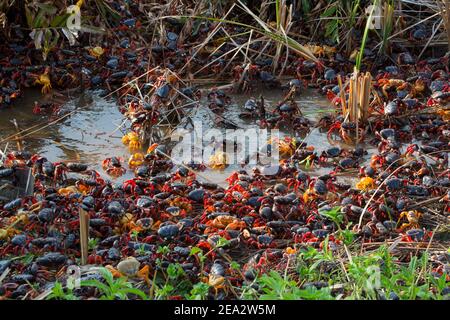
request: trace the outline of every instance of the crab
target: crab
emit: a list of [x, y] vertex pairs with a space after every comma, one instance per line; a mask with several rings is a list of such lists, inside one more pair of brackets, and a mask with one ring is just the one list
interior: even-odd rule
[[284, 139], [272, 138], [268, 141], [268, 145], [272, 145], [272, 143], [278, 143], [278, 147], [280, 156], [282, 158], [286, 158], [290, 157], [295, 153], [296, 149], [296, 141], [290, 137], [284, 137]]
[[404, 230], [408, 228], [419, 228], [419, 219], [421, 218], [422, 214], [416, 210], [412, 210], [408, 211], [405, 211], [401, 212], [399, 217], [399, 221], [404, 218], [409, 222], [404, 223], [400, 226], [400, 230]]
[[332, 58], [335, 53], [336, 53], [337, 49], [334, 47], [329, 46], [325, 45], [321, 46], [309, 44], [307, 44], [306, 47], [308, 49], [316, 56], [320, 58], [327, 56], [328, 58]]
[[101, 47], [98, 46], [91, 48], [88, 50], [90, 55], [98, 59], [105, 53], [105, 50]]
[[383, 94], [386, 98], [389, 98], [388, 90], [392, 88], [396, 88], [397, 91], [403, 90], [407, 88], [409, 84], [405, 81], [400, 79], [389, 79], [383, 78], [378, 80], [378, 86], [380, 86]]
[[366, 191], [371, 190], [375, 188], [375, 182], [373, 178], [369, 177], [363, 177], [356, 185], [356, 189], [363, 191]]
[[21, 223], [25, 225], [29, 224], [29, 218], [27, 214], [20, 214], [16, 216], [11, 218], [10, 219], [11, 224], [9, 226], [2, 228], [0, 228], [0, 240], [8, 240], [13, 236], [17, 234], [21, 234], [19, 230], [15, 228], [16, 225]]
[[122, 137], [122, 143], [129, 146], [128, 147], [130, 152], [137, 152], [141, 150], [142, 146], [140, 139], [137, 133], [133, 131], [130, 132]]
[[102, 168], [110, 175], [114, 177], [118, 177], [123, 175], [126, 171], [127, 170], [121, 166], [122, 159], [117, 157], [112, 157], [110, 158], [106, 158], [106, 159], [102, 161]]
[[135, 153], [131, 155], [128, 161], [128, 164], [130, 168], [133, 168], [141, 166], [144, 162], [144, 155], [141, 153]]
[[425, 81], [421, 78], [418, 78], [414, 83], [412, 86], [411, 93], [412, 96], [415, 97], [419, 96], [423, 96], [424, 93], [426, 89], [426, 85]]
[[44, 85], [43, 86], [41, 90], [42, 94], [48, 94], [52, 89], [52, 87], [49, 75], [50, 71], [50, 69], [51, 68], [47, 67], [44, 72], [45, 73], [40, 74], [35, 81], [35, 85], [36, 84]]
[[227, 215], [221, 215], [206, 223], [208, 226], [221, 229], [230, 229], [234, 230], [238, 229], [242, 229], [246, 226], [244, 221], [241, 221], [231, 216]]
[[149, 287], [150, 285], [150, 281], [149, 277], [150, 269], [148, 265], [145, 265], [143, 268], [139, 269], [140, 263], [136, 258], [132, 257], [128, 257], [128, 258], [122, 261], [117, 265], [117, 269], [110, 265], [105, 266], [111, 273], [115, 278], [120, 278], [122, 277], [143, 279]]
[[226, 285], [226, 281], [225, 277], [219, 275], [213, 274], [209, 274], [207, 281], [207, 282], [209, 286], [214, 288], [215, 293], [216, 297], [217, 295], [220, 290], [224, 290], [225, 294], [227, 294], [228, 290], [227, 286]]
[[[344, 122], [336, 121], [330, 128], [327, 133], [327, 137], [330, 138], [332, 134], [338, 132], [340, 136], [344, 141], [345, 143], [350, 144], [354, 142], [354, 140], [351, 135], [356, 135], [356, 127], [355, 123], [351, 122]], [[363, 128], [359, 127], [358, 130], [358, 142], [363, 142], [365, 133]]]
[[120, 221], [122, 231], [123, 230], [127, 230], [131, 233], [135, 232], [139, 232], [138, 233], [144, 230], [143, 227], [136, 223], [135, 218], [131, 213], [127, 213], [122, 217]]
[[209, 166], [213, 169], [224, 169], [227, 165], [228, 161], [228, 157], [227, 154], [222, 151], [219, 151], [217, 152], [209, 158]]

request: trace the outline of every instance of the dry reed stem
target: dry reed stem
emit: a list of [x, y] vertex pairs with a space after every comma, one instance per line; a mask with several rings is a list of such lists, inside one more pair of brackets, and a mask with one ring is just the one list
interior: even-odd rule
[[80, 238], [81, 258], [81, 262], [82, 266], [87, 264], [88, 252], [89, 230], [89, 215], [84, 209], [80, 208], [79, 214], [80, 232]]

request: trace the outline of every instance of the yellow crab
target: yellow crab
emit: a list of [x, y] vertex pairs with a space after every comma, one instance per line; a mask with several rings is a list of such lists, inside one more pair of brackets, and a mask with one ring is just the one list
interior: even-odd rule
[[71, 194], [78, 193], [78, 189], [74, 186], [67, 186], [69, 187], [61, 188], [58, 190], [58, 194], [66, 196]]
[[398, 223], [402, 218], [406, 218], [407, 222], [408, 223], [403, 223], [400, 227], [401, 230], [405, 230], [406, 228], [410, 228], [414, 229], [415, 228], [419, 228], [419, 219], [421, 218], [422, 214], [416, 210], [411, 210], [409, 211], [405, 211], [401, 212], [399, 218]]
[[365, 191], [371, 190], [375, 188], [375, 182], [373, 178], [369, 177], [363, 177], [356, 185], [356, 189], [360, 190]]
[[217, 295], [220, 290], [224, 290], [226, 294], [228, 291], [225, 278], [222, 276], [213, 274], [209, 274], [209, 276], [207, 280], [207, 282], [209, 286], [214, 288], [215, 292], [215, 295]]
[[42, 89], [41, 90], [42, 94], [46, 94], [50, 92], [52, 89], [52, 87], [49, 75], [50, 69], [47, 67], [44, 72], [43, 74], [39, 75], [37, 79], [35, 80], [35, 84], [43, 85]]
[[121, 227], [116, 230], [117, 232], [122, 233], [123, 231], [136, 232], [140, 233], [139, 232], [143, 231], [143, 230], [142, 226], [138, 225], [135, 220], [135, 218], [132, 213], [127, 213], [120, 219], [120, 223]]
[[138, 134], [132, 131], [122, 137], [122, 143], [129, 146], [129, 151], [133, 153], [134, 152], [140, 151], [142, 147]]
[[269, 139], [268, 144], [271, 145], [274, 143], [278, 143], [278, 147], [280, 156], [280, 158], [288, 158], [292, 156], [296, 150], [296, 141], [293, 139], [289, 137], [283, 137], [285, 138], [281, 140], [277, 138], [273, 138]]
[[437, 112], [442, 118], [444, 121], [450, 121], [450, 109], [440, 109]]
[[3, 228], [0, 228], [0, 240], [8, 240], [13, 236], [20, 233], [20, 230], [16, 229], [15, 226], [20, 223], [22, 223], [25, 225], [29, 223], [29, 218], [27, 214], [25, 213], [21, 213], [9, 219], [9, 221], [10, 225]]
[[219, 151], [217, 152], [209, 158], [209, 166], [213, 169], [224, 169], [227, 165], [228, 161], [228, 157], [227, 154], [221, 151]]
[[132, 168], [140, 166], [144, 163], [144, 155], [141, 153], [135, 153], [131, 155], [128, 161], [128, 164], [130, 168]]
[[314, 190], [310, 187], [304, 192], [303, 197], [304, 202], [307, 203], [317, 198], [317, 195]]
[[18, 230], [10, 227], [6, 227], [8, 228], [4, 228], [0, 229], [0, 240], [8, 240], [13, 236], [20, 233]]
[[297, 250], [296, 249], [291, 247], [288, 247], [285, 249], [285, 253], [289, 255], [292, 255], [297, 253]]
[[326, 56], [329, 58], [330, 58], [336, 53], [337, 49], [334, 47], [329, 46], [325, 45], [321, 46], [311, 44], [307, 44], [306, 47], [308, 49], [316, 56], [318, 57], [322, 57]]
[[400, 91], [408, 88], [409, 84], [409, 83], [401, 79], [391, 79], [383, 78], [378, 80], [378, 84], [381, 88], [383, 94], [387, 99], [389, 96], [388, 92], [391, 88], [395, 88], [398, 91]]
[[99, 58], [103, 55], [105, 51], [104, 50], [102, 47], [97, 46], [93, 48], [90, 48], [89, 50], [89, 54], [94, 57], [98, 59]]

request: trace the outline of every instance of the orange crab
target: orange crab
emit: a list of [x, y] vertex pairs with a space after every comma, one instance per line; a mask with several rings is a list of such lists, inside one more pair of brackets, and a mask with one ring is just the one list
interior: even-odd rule
[[388, 99], [389, 95], [387, 91], [392, 88], [395, 87], [397, 91], [403, 90], [407, 88], [409, 84], [405, 81], [400, 79], [391, 79], [383, 78], [378, 80], [378, 86], [380, 86], [384, 96]]
[[76, 186], [67, 186], [69, 187], [61, 188], [58, 190], [58, 194], [66, 196], [71, 194], [78, 193], [79, 191]]
[[209, 227], [205, 230], [205, 234], [211, 233], [215, 229], [236, 230], [243, 230], [246, 226], [245, 222], [234, 217], [227, 215], [220, 215], [215, 218], [211, 221], [209, 221], [205, 224]]
[[129, 231], [130, 233], [134, 232], [138, 232], [138, 233], [144, 230], [142, 226], [137, 223], [136, 224], [135, 218], [131, 213], [127, 213], [120, 219], [120, 223], [121, 227], [117, 230], [120, 234], [123, 231]]
[[213, 274], [209, 274], [207, 281], [208, 285], [214, 288], [215, 294], [216, 296], [220, 290], [224, 290], [226, 294], [228, 291], [228, 289], [226, 285], [226, 281], [225, 277], [219, 275]]
[[219, 151], [217, 152], [209, 158], [209, 166], [213, 169], [217, 169], [222, 170], [220, 169], [225, 169], [228, 163], [228, 158], [227, 154], [221, 151]]
[[99, 58], [105, 53], [105, 50], [101, 47], [97, 46], [92, 48], [91, 48], [88, 50], [90, 55], [98, 59]]
[[140, 139], [137, 133], [133, 131], [130, 132], [122, 137], [122, 143], [129, 146], [128, 147], [130, 152], [137, 152], [141, 150], [142, 146]]
[[422, 215], [422, 213], [421, 213], [416, 210], [411, 210], [409, 211], [405, 211], [401, 212], [399, 218], [398, 223], [403, 218], [407, 218], [405, 219], [409, 222], [405, 223], [404, 223], [400, 226], [400, 230], [404, 230], [408, 228], [419, 228], [419, 221]]
[[337, 50], [335, 47], [327, 46], [328, 45], [318, 46], [320, 45], [307, 44], [306, 47], [308, 49], [316, 56], [320, 58], [327, 56], [329, 58], [333, 57]]
[[413, 97], [422, 96], [426, 89], [426, 86], [425, 82], [422, 78], [418, 78], [414, 83], [412, 87], [411, 93]]
[[356, 189], [360, 190], [365, 191], [371, 190], [375, 188], [375, 182], [373, 178], [369, 177], [363, 177], [356, 185]]
[[106, 159], [102, 161], [102, 167], [107, 173], [108, 174], [114, 177], [118, 177], [123, 175], [126, 171], [127, 170], [121, 166], [122, 159], [117, 157], [112, 157], [110, 158], [106, 158]]
[[317, 195], [314, 190], [310, 187], [304, 192], [303, 197], [303, 201], [306, 203], [308, 203], [313, 200], [317, 198]]
[[269, 139], [268, 144], [272, 145], [274, 143], [278, 143], [278, 147], [280, 156], [282, 158], [287, 158], [292, 156], [296, 150], [296, 141], [290, 137], [284, 137], [283, 139], [273, 138]]
[[44, 73], [39, 75], [35, 81], [35, 85], [36, 84], [44, 85], [43, 86], [41, 90], [42, 94], [48, 94], [52, 89], [51, 81], [50, 79], [49, 72], [50, 74], [50, 69], [51, 68], [47, 67], [44, 72]]
[[144, 162], [144, 155], [141, 153], [135, 153], [131, 155], [128, 161], [128, 164], [130, 168], [133, 168], [141, 166]]

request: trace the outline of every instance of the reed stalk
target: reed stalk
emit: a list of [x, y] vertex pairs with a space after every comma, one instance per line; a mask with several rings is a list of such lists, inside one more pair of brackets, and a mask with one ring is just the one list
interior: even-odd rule
[[342, 113], [346, 121], [354, 122], [358, 124], [361, 123], [362, 125], [366, 124], [369, 114], [371, 87], [372, 75], [368, 72], [362, 74], [355, 68], [353, 75], [349, 80], [349, 84], [348, 101], [346, 101], [345, 94], [345, 89], [341, 77], [338, 77], [338, 82], [340, 89], [340, 93]]
[[88, 254], [89, 228], [89, 215], [86, 211], [81, 208], [80, 209], [79, 213], [80, 233], [80, 240], [81, 258], [81, 262], [82, 266], [87, 264]]

